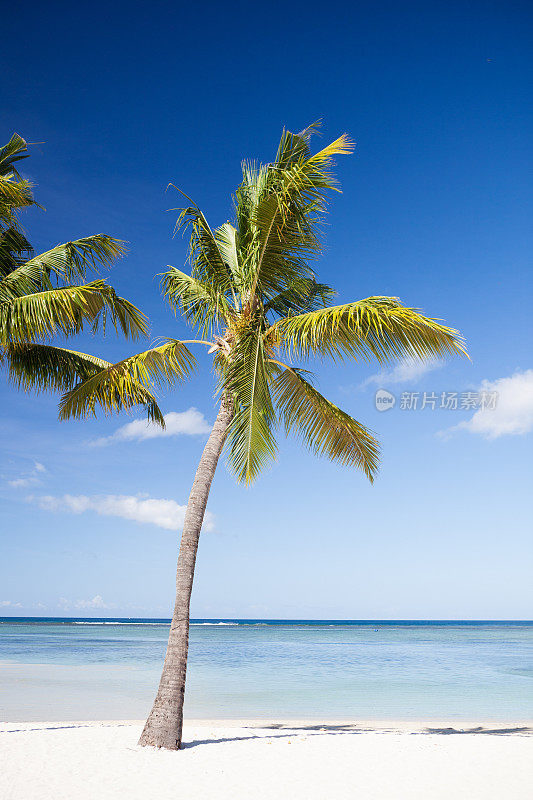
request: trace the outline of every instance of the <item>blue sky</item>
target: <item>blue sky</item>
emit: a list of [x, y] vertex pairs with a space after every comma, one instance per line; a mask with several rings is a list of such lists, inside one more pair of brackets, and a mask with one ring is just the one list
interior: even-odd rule
[[[338, 163], [343, 192], [332, 202], [325, 252], [316, 266], [321, 278], [337, 288], [340, 302], [373, 295], [393, 295], [462, 330], [473, 361], [455, 361], [421, 372], [405, 364], [384, 377], [371, 365], [314, 365], [322, 392], [377, 432], [383, 447], [382, 471], [373, 487], [360, 475], [313, 458], [295, 442], [281, 440], [279, 461], [249, 490], [237, 486], [221, 464], [211, 492], [209, 523], [201, 541], [192, 612], [197, 617], [448, 618], [532, 618], [530, 464], [533, 403], [530, 321], [530, 147], [531, 11], [518, 2], [340, 3], [331, 12], [320, 4], [168, 3], [52, 3], [14, 7], [4, 14], [1, 138], [6, 141], [14, 129], [35, 145], [24, 167], [46, 212], [31, 211], [24, 222], [37, 251], [86, 234], [105, 232], [129, 241], [129, 254], [112, 270], [111, 283], [152, 318], [152, 336], [185, 337], [186, 328], [161, 302], [155, 275], [168, 264], [183, 266], [187, 241], [171, 237], [177, 198], [164, 189], [171, 180], [191, 194], [215, 226], [230, 217], [230, 194], [239, 182], [241, 158], [272, 159], [283, 124], [296, 131], [320, 116], [326, 141], [346, 130], [357, 143], [356, 154]], [[207, 356], [200, 355], [201, 371], [188, 385], [160, 397], [172, 435], [148, 438], [143, 424], [117, 432], [141, 415], [59, 424], [56, 398], [22, 395], [1, 381], [2, 416], [0, 613], [20, 615], [170, 616], [180, 521], [208, 424], [214, 420], [213, 387]], [[420, 408], [425, 393], [469, 392], [499, 392], [496, 410]], [[119, 339], [81, 337], [76, 346], [115, 361], [136, 346]], [[378, 412], [373, 397], [380, 387], [396, 395], [395, 407]], [[403, 392], [419, 392], [418, 409], [401, 409]]]

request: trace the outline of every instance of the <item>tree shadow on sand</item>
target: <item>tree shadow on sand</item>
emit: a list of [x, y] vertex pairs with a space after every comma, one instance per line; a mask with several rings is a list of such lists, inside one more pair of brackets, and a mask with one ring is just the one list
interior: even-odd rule
[[16, 728], [0, 731], [0, 734], [42, 731], [67, 730], [70, 729], [87, 728], [96, 727], [94, 728], [109, 727], [128, 727], [130, 723], [126, 722], [122, 723], [117, 723], [111, 722], [108, 724], [97, 721], [91, 723], [72, 724], [62, 725], [52, 725], [46, 724], [35, 727]]
[[452, 727], [440, 728], [426, 728], [421, 733], [430, 734], [452, 735], [455, 734], [477, 734], [500, 735], [507, 735], [514, 734], [529, 735], [533, 734], [533, 728], [525, 726], [519, 727], [497, 728], [485, 728], [481, 726], [465, 729], [456, 729]]
[[182, 748], [186, 749], [200, 745], [245, 741], [257, 739], [267, 739], [290, 738], [306, 732], [316, 735], [322, 733], [338, 735], [351, 735], [371, 732], [376, 733], [404, 732], [411, 735], [423, 735], [434, 734], [443, 735], [466, 734], [510, 735], [514, 734], [523, 735], [533, 735], [533, 728], [528, 727], [486, 728], [481, 726], [465, 729], [456, 729], [451, 727], [435, 728], [428, 728], [418, 731], [404, 731], [394, 728], [383, 728], [361, 727], [354, 724], [321, 724], [293, 726], [280, 723], [253, 727], [263, 731], [276, 731], [276, 733], [261, 735], [255, 734], [247, 736], [224, 737], [190, 741], [182, 743]]
[[325, 733], [334, 734], [356, 734], [375, 730], [371, 728], [359, 728], [355, 725], [350, 724], [342, 725], [313, 725], [297, 726], [281, 724], [270, 724], [266, 725], [244, 726], [247, 730], [276, 731], [287, 731], [284, 733], [277, 733], [262, 735], [254, 734], [247, 736], [242, 736], [214, 738], [205, 740], [195, 740], [188, 742], [182, 742], [182, 748], [184, 749], [202, 744], [246, 741], [256, 739], [293, 738], [301, 733], [309, 732], [313, 734]]

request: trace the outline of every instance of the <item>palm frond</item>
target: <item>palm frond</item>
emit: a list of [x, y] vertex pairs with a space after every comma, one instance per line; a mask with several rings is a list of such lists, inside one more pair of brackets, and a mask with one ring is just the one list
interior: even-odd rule
[[28, 180], [22, 178], [14, 165], [20, 160], [28, 157], [26, 141], [15, 132], [7, 144], [0, 148], [0, 275], [4, 275], [21, 264], [23, 254], [29, 255], [31, 251], [31, 246], [23, 234], [16, 212], [20, 209], [34, 204], [32, 185]]
[[[62, 348], [36, 344], [28, 344], [5, 348], [5, 356], [8, 362], [10, 380], [19, 388], [38, 392], [47, 391], [57, 391], [68, 392], [78, 383], [86, 380], [113, 366], [111, 363], [94, 356]], [[144, 405], [149, 419], [164, 427], [164, 418], [152, 393], [140, 383], [133, 382], [131, 397], [135, 397], [136, 404]]]
[[284, 423], [286, 432], [295, 432], [317, 456], [327, 456], [331, 460], [345, 466], [360, 468], [372, 483], [378, 468], [379, 460], [379, 444], [369, 430], [320, 394], [303, 376], [303, 371], [292, 368], [284, 368], [274, 381], [273, 394], [278, 411]]
[[312, 135], [318, 133], [321, 125], [319, 120], [300, 132], [295, 134], [284, 128], [281, 137], [274, 164], [283, 169], [287, 169], [300, 160], [306, 160], [311, 157], [310, 144], [310, 139]]
[[[154, 386], [158, 387], [177, 383], [188, 378], [196, 365], [194, 357], [185, 345], [177, 340], [169, 340], [164, 344], [127, 358], [120, 362], [107, 366], [77, 385], [63, 396], [60, 403], [60, 419], [96, 416], [96, 407], [99, 406], [107, 414], [131, 408], [139, 404], [146, 405], [147, 392], [150, 396]], [[149, 419], [161, 422], [160, 410], [152, 404], [147, 407]]]
[[246, 274], [249, 284], [248, 289], [252, 300], [256, 293], [266, 300], [285, 290], [292, 284], [299, 280], [312, 278], [313, 274], [308, 262], [319, 252], [320, 246], [312, 226], [306, 216], [306, 212], [301, 210], [295, 203], [290, 212], [281, 206], [281, 192], [273, 192], [264, 195], [259, 201], [254, 211], [253, 222], [257, 234], [254, 246], [249, 252]]
[[30, 255], [32, 251], [31, 245], [22, 232], [15, 225], [11, 225], [0, 231], [0, 277], [6, 276], [15, 269], [22, 265]]
[[269, 382], [271, 369], [265, 351], [263, 337], [260, 330], [252, 328], [242, 335], [232, 353], [231, 359], [225, 371], [222, 388], [232, 399], [234, 411], [232, 420], [226, 437], [229, 465], [239, 481], [249, 484], [256, 478], [262, 468], [275, 457], [277, 448], [272, 429], [275, 421], [275, 416], [269, 389]]
[[[245, 172], [243, 183], [237, 195], [237, 200], [253, 197], [251, 212], [240, 217], [249, 227], [246, 277], [250, 282], [250, 294], [252, 299], [257, 291], [266, 300], [283, 291], [298, 279], [314, 277], [307, 262], [321, 250], [318, 232], [321, 215], [325, 210], [328, 191], [338, 187], [332, 168], [334, 155], [352, 152], [353, 146], [346, 136], [342, 136], [312, 157], [308, 145], [311, 129], [298, 135], [284, 131], [275, 163], [258, 170]], [[259, 187], [252, 193], [247, 185], [255, 180]], [[239, 224], [239, 234], [243, 233]]]
[[144, 315], [128, 301], [117, 296], [113, 288], [109, 286], [102, 279], [80, 286], [71, 286], [39, 292], [18, 297], [0, 303], [0, 344], [21, 344], [51, 337], [59, 333], [69, 336], [79, 333], [86, 322], [93, 323], [93, 331], [100, 325], [105, 329], [108, 320], [127, 337], [136, 338], [147, 333], [147, 321]]
[[294, 312], [299, 313], [313, 311], [326, 306], [336, 294], [335, 290], [329, 286], [318, 282], [313, 278], [304, 278], [293, 284], [287, 289], [267, 301], [264, 306], [265, 315], [271, 311], [280, 317], [285, 317]]
[[49, 278], [49, 273], [42, 270], [40, 264], [32, 261], [27, 261], [14, 268], [6, 275], [0, 279], [0, 304], [21, 296], [34, 293], [44, 289], [51, 289], [53, 288]]
[[18, 225], [14, 212], [19, 209], [33, 205], [32, 184], [26, 180], [14, 180], [13, 175], [7, 175], [0, 175], [0, 221], [7, 225]]
[[215, 238], [224, 263], [231, 275], [231, 284], [234, 302], [235, 306], [235, 294], [241, 291], [243, 284], [243, 276], [239, 253], [239, 235], [237, 229], [229, 223], [225, 223], [215, 230]]
[[61, 244], [39, 255], [35, 256], [28, 262], [37, 266], [44, 272], [53, 273], [60, 279], [70, 282], [80, 279], [85, 279], [89, 270], [98, 271], [99, 266], [107, 268], [119, 257], [125, 253], [124, 242], [104, 234], [98, 234]]
[[162, 287], [164, 296], [174, 310], [180, 309], [193, 326], [197, 326], [202, 335], [210, 335], [214, 326], [227, 322], [231, 314], [231, 309], [225, 297], [220, 293], [216, 292], [212, 285], [206, 284], [174, 267], [170, 267], [162, 276]]
[[[9, 379], [17, 388], [38, 393], [49, 391], [69, 392], [78, 383], [84, 381], [113, 366], [111, 363], [95, 356], [63, 348], [40, 344], [9, 345], [2, 350], [3, 361], [7, 363]], [[138, 404], [145, 406], [148, 418], [164, 427], [164, 418], [152, 393], [139, 382], [134, 388], [134, 395]]]
[[330, 307], [280, 320], [269, 331], [270, 338], [277, 339], [278, 346], [299, 357], [320, 356], [339, 358], [369, 359], [375, 357], [381, 364], [404, 358], [428, 359], [445, 357], [449, 355], [467, 355], [463, 337], [455, 330], [442, 324], [437, 320], [423, 315], [416, 309], [403, 306], [397, 298], [381, 297], [371, 297], [361, 301]]
[[[355, 145], [346, 133], [342, 135], [312, 156], [307, 160], [313, 165], [320, 165], [321, 170], [326, 166], [330, 168], [334, 165], [333, 158], [337, 155], [345, 155], [350, 154], [354, 151]], [[335, 176], [327, 177], [328, 185], [331, 180], [335, 180]]]
[[257, 255], [258, 239], [259, 232], [255, 223], [255, 210], [261, 197], [267, 189], [268, 183], [269, 170], [267, 166], [260, 165], [244, 161], [242, 165], [242, 180], [233, 197], [233, 204], [237, 226], [239, 247], [239, 258], [241, 278], [241, 294], [245, 290], [247, 285], [251, 286], [253, 278], [252, 272]]
[[14, 163], [29, 156], [26, 141], [18, 134], [14, 133], [8, 143], [0, 148], [0, 176], [4, 176], [12, 173], [17, 178], [21, 178], [17, 172]]
[[32, 185], [28, 180], [22, 178], [14, 165], [18, 161], [29, 156], [25, 140], [15, 133], [7, 144], [0, 148], [0, 221], [10, 226], [19, 227], [14, 212], [19, 209], [33, 204]]
[[300, 158], [294, 161], [289, 168], [281, 171], [284, 179], [279, 188], [282, 195], [281, 202], [290, 206], [295, 194], [300, 198], [300, 202], [313, 212], [324, 211], [326, 204], [327, 190], [338, 190], [338, 182], [334, 170], [335, 162], [333, 158], [337, 155], [347, 155], [353, 152], [355, 145], [345, 133], [317, 153], [306, 158]]
[[9, 371], [9, 377], [16, 387], [25, 391], [33, 390], [37, 393], [48, 391], [60, 391], [64, 392], [72, 388], [78, 381], [82, 381], [106, 367], [110, 366], [109, 362], [94, 356], [63, 348], [42, 344], [28, 343], [15, 345], [4, 345], [0, 353]]
[[189, 258], [192, 276], [205, 285], [211, 286], [214, 292], [224, 295], [230, 294], [233, 287], [232, 276], [223, 259], [216, 238], [200, 208], [186, 195], [173, 184], [169, 184], [188, 199], [193, 205], [179, 209], [171, 209], [180, 211], [175, 227], [175, 231], [191, 229], [189, 247]]

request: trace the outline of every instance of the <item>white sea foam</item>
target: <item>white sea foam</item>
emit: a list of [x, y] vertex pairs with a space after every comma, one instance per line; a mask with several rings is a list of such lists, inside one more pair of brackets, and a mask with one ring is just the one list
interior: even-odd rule
[[[168, 626], [171, 622], [156, 622], [116, 621], [73, 621], [69, 624], [80, 625], [126, 625], [149, 626]], [[200, 622], [202, 623], [192, 622], [190, 626], [235, 626], [241, 624], [237, 622]]]
[[121, 622], [107, 621], [73, 621], [66, 624], [83, 625], [132, 625], [145, 626], [149, 625], [154, 626], [168, 626], [171, 622], [137, 622], [133, 621], [129, 622], [119, 621]]

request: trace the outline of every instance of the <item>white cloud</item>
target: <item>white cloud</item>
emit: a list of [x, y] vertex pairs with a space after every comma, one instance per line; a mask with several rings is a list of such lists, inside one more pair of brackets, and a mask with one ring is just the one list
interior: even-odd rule
[[505, 435], [523, 435], [533, 430], [533, 369], [522, 372], [516, 372], [513, 376], [498, 379], [494, 381], [484, 380], [479, 388], [479, 392], [497, 393], [495, 408], [485, 408], [476, 411], [470, 420], [462, 422], [449, 430], [454, 431], [463, 429], [475, 434], [479, 434], [490, 440]]
[[193, 407], [192, 407], [183, 412], [170, 412], [165, 415], [165, 428], [144, 419], [135, 420], [121, 427], [110, 436], [97, 439], [91, 442], [91, 446], [101, 446], [122, 441], [140, 441], [154, 438], [184, 435], [199, 435], [209, 433], [211, 428], [203, 414]]
[[382, 386], [399, 383], [418, 381], [421, 377], [427, 373], [443, 366], [443, 362], [436, 359], [421, 360], [413, 357], [403, 359], [396, 367], [390, 371], [382, 371], [372, 375], [361, 384], [361, 388], [373, 384]]
[[[92, 599], [80, 600], [73, 602], [64, 597], [60, 597], [58, 600], [57, 607], [63, 611], [70, 611], [74, 609], [111, 609], [116, 607], [114, 604], [105, 602], [101, 595], [97, 594]], [[39, 607], [45, 607], [41, 604], [38, 604]]]
[[114, 605], [105, 603], [101, 595], [95, 595], [92, 599], [88, 600], [81, 600], [76, 602], [75, 607], [78, 608], [107, 609], [112, 608]]
[[[88, 511], [92, 511], [104, 516], [120, 517], [142, 523], [152, 524], [168, 530], [178, 530], [182, 528], [186, 509], [186, 505], [180, 505], [173, 500], [152, 498], [141, 495], [134, 496], [122, 495], [95, 495], [91, 496], [66, 494], [59, 497], [50, 495], [38, 496], [30, 496], [28, 500], [37, 504], [41, 509], [54, 512], [67, 512], [81, 514]], [[214, 517], [210, 512], [206, 511], [204, 526], [206, 530], [213, 530]]]
[[35, 461], [33, 468], [26, 476], [7, 481], [8, 485], [14, 488], [22, 488], [42, 483], [41, 482], [38, 476], [47, 472], [45, 466], [39, 462]]
[[36, 478], [29, 477], [27, 478], [20, 478], [8, 481], [8, 485], [14, 488], [21, 488], [33, 485], [38, 482]]
[[16, 602], [9, 600], [0, 600], [0, 607], [5, 607], [18, 608], [22, 607], [22, 606], [20, 602]]

